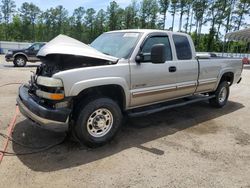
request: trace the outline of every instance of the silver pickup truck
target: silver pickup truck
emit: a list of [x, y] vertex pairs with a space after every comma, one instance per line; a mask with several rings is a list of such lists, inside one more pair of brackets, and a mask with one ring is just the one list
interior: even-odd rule
[[208, 100], [214, 107], [223, 107], [227, 102], [229, 94], [229, 88], [232, 84], [240, 82], [243, 65], [240, 59], [216, 58], [208, 57], [203, 55], [199, 58], [196, 54], [191, 37], [187, 34], [157, 30], [123, 30], [104, 33], [91, 44], [87, 45], [64, 35], [60, 35], [48, 43], [38, 52], [38, 56], [42, 61], [35, 74], [31, 76], [30, 82], [20, 87], [17, 100], [21, 113], [38, 124], [54, 128], [66, 128], [75, 135], [80, 142], [92, 147], [102, 145], [109, 141], [115, 136], [122, 124], [124, 115], [135, 116], [147, 115], [155, 112], [204, 100]]

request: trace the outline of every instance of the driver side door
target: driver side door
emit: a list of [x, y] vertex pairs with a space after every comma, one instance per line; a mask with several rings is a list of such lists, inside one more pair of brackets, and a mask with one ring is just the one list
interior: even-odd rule
[[[131, 93], [130, 107], [132, 108], [151, 104], [161, 102], [174, 97], [176, 90], [176, 82], [177, 78], [176, 71], [176, 66], [172, 59], [172, 52], [170, 43], [168, 35], [164, 33], [162, 34], [156, 33], [158, 34], [148, 36], [141, 46], [141, 50], [137, 53], [143, 57], [143, 61], [137, 62], [133, 59], [130, 63], [131, 77], [131, 87], [130, 89]], [[151, 49], [154, 44], [164, 44], [167, 56], [166, 62], [159, 64], [153, 64], [151, 60]]]
[[39, 60], [36, 56], [41, 47], [41, 44], [37, 43], [33, 45], [28, 49], [28, 50], [27, 54], [29, 58], [29, 60], [34, 61], [35, 61]]

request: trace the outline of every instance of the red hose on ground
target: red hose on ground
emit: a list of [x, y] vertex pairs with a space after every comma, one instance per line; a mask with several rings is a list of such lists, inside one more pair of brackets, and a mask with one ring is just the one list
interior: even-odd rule
[[[12, 120], [9, 125], [7, 131], [8, 139], [7, 137], [4, 143], [4, 147], [2, 151], [6, 151], [7, 147], [8, 147], [9, 139], [11, 136], [16, 123], [17, 116], [19, 115], [19, 109], [17, 105], [16, 108], [16, 109], [14, 117], [13, 116]], [[2, 161], [4, 156], [4, 153], [0, 152], [0, 165]]]

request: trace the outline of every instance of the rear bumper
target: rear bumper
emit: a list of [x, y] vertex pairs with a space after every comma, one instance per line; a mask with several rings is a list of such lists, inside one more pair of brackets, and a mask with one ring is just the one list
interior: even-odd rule
[[50, 129], [59, 130], [67, 130], [68, 128], [68, 119], [71, 112], [71, 110], [67, 108], [55, 109], [48, 108], [41, 105], [28, 93], [28, 86], [24, 85], [19, 88], [19, 95], [17, 99], [17, 103], [19, 107], [21, 113], [25, 116], [38, 124], [46, 127]]

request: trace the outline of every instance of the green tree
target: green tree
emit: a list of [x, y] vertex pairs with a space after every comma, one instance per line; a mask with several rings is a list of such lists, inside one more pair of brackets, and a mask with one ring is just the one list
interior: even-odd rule
[[236, 2], [236, 0], [229, 0], [228, 2], [227, 0], [227, 5], [225, 11], [226, 22], [222, 25], [225, 27], [225, 33], [227, 33], [232, 30], [232, 24], [234, 11], [234, 7]]
[[83, 18], [85, 14], [85, 10], [84, 7], [80, 7], [76, 9], [75, 9], [73, 13], [73, 17], [74, 17], [77, 23], [82, 23], [83, 22]]
[[167, 19], [166, 15], [169, 7], [170, 1], [171, 0], [159, 0], [159, 9], [160, 13], [163, 17], [162, 21], [160, 23], [162, 29], [165, 29], [166, 23], [166, 17]]
[[42, 14], [40, 18], [40, 23], [39, 25], [40, 29], [44, 29], [39, 31], [43, 31], [40, 33], [42, 36], [43, 40], [47, 41], [51, 39], [52, 37], [53, 39], [52, 32], [52, 27], [51, 12], [50, 14], [51, 10], [52, 9], [49, 9], [42, 13]]
[[108, 21], [109, 30], [115, 30], [119, 28], [119, 24], [118, 20], [119, 10], [120, 8], [118, 4], [114, 1], [110, 2], [110, 3], [107, 9]]
[[97, 14], [96, 16], [95, 23], [95, 36], [97, 36], [101, 34], [105, 31], [106, 31], [106, 12], [102, 9], [100, 9]]
[[235, 22], [236, 25], [235, 30], [239, 30], [242, 25], [245, 25], [244, 21], [243, 23], [244, 19], [244, 15], [246, 15], [246, 13], [249, 17], [250, 7], [250, 0], [239, 0], [237, 4], [237, 8], [236, 12], [235, 12], [237, 16]]
[[0, 24], [2, 21], [2, 13], [0, 11]]
[[85, 20], [85, 24], [87, 28], [88, 42], [92, 41], [93, 40], [95, 36], [93, 32], [94, 30], [95, 12], [96, 13], [94, 9], [92, 8], [88, 9], [87, 8], [86, 13], [84, 19]]
[[50, 11], [50, 18], [52, 25], [53, 37], [57, 36], [56, 35], [65, 33], [65, 23], [67, 23], [68, 13], [68, 11], [62, 6], [60, 5], [55, 8], [51, 8]]
[[48, 36], [51, 34], [46, 31], [48, 31], [46, 26], [45, 22], [44, 18], [45, 20], [44, 14], [46, 13], [41, 13], [38, 17], [35, 28], [36, 28], [36, 40], [39, 41], [48, 41], [47, 37], [48, 39], [49, 38]]
[[2, 3], [0, 7], [2, 12], [4, 21], [5, 35], [5, 40], [8, 40], [9, 39], [8, 35], [9, 29], [8, 29], [10, 21], [12, 16], [15, 11], [15, 6], [16, 8], [15, 2], [12, 0], [2, 0], [1, 3]]
[[4, 28], [2, 23], [1, 25], [2, 21], [2, 14], [0, 11], [0, 40], [4, 38]]
[[11, 40], [18, 41], [25, 41], [24, 36], [23, 38], [22, 25], [23, 24], [19, 16], [20, 15], [14, 15], [13, 18], [12, 24], [11, 22], [9, 26], [10, 30], [9, 30], [10, 32]]
[[80, 7], [74, 10], [73, 15], [70, 19], [70, 23], [72, 24], [72, 28], [73, 32], [72, 35], [76, 38], [80, 40], [83, 40], [84, 27], [85, 28], [83, 24], [84, 20], [85, 11], [84, 7]]
[[226, 0], [220, 0], [219, 5], [218, 11], [217, 15], [218, 15], [216, 22], [217, 26], [218, 24], [217, 28], [216, 39], [218, 40], [220, 34], [220, 30], [222, 25], [226, 18], [225, 12], [228, 5], [228, 1]]
[[219, 13], [221, 6], [221, 1], [219, 0], [214, 0], [216, 1], [211, 1], [209, 7], [208, 15], [209, 17], [208, 21], [212, 22], [211, 23], [211, 26], [209, 30], [209, 39], [207, 45], [207, 51], [213, 51], [214, 35], [215, 37], [216, 31], [215, 26], [217, 22], [218, 16], [219, 18]]
[[190, 29], [189, 33], [191, 32], [192, 26], [193, 12], [192, 8], [193, 2], [192, 0], [186, 0], [187, 2], [187, 12], [186, 10], [187, 15], [185, 20], [186, 20], [184, 27], [185, 29], [186, 34], [188, 31], [188, 26]]
[[205, 15], [206, 15], [207, 11], [206, 11], [208, 7], [208, 1], [206, 0], [197, 0], [195, 1], [194, 1], [193, 5], [194, 17], [196, 21], [195, 22], [195, 28], [196, 26], [195, 33], [195, 38], [194, 43], [198, 50], [199, 48], [199, 41], [202, 28], [203, 24], [204, 24], [208, 21]]
[[[31, 36], [29, 30], [31, 24], [32, 27], [32, 32], [31, 30], [32, 36], [31, 34], [32, 38], [30, 38], [34, 41], [36, 40], [35, 37], [35, 24], [37, 20], [39, 15], [41, 14], [41, 10], [37, 6], [32, 3], [29, 3], [25, 2], [25, 4], [24, 2], [19, 10], [21, 18], [23, 22], [24, 28], [23, 32], [27, 34], [26, 35], [25, 39], [30, 39], [26, 37]], [[26, 29], [26, 32], [25, 31]]]
[[175, 16], [179, 8], [179, 4], [178, 0], [171, 0], [170, 11], [169, 12], [171, 13], [172, 17], [172, 24], [171, 29], [173, 32], [175, 20]]
[[157, 28], [157, 24], [156, 26], [157, 20], [158, 6], [157, 1], [155, 0], [143, 0], [141, 3], [140, 17], [141, 23], [141, 27], [143, 28], [147, 28], [152, 29]]
[[188, 7], [189, 9], [188, 5], [189, 1], [187, 0], [180, 0], [179, 2], [180, 16], [179, 23], [179, 27], [178, 31], [181, 31], [182, 29], [182, 25], [183, 15], [187, 13], [189, 11]]
[[43, 23], [45, 24], [44, 29], [44, 34], [45, 32], [44, 38], [47, 40], [51, 40], [49, 39], [53, 38], [59, 34], [66, 34], [69, 27], [68, 16], [68, 12], [64, 7], [60, 5], [55, 8], [51, 8], [46, 11], [42, 14]]
[[125, 26], [126, 29], [137, 28], [139, 27], [139, 20], [137, 12], [139, 11], [138, 5], [137, 5], [136, 1], [132, 1], [132, 2], [129, 6], [125, 8], [124, 12]]
[[[31, 3], [24, 3], [18, 8], [19, 12], [15, 12], [15, 5], [13, 0], [0, 0], [0, 40], [31, 41], [48, 41], [61, 33], [65, 34], [82, 41], [88, 43], [105, 31], [121, 29], [140, 28], [158, 28], [165, 29], [165, 23], [172, 22], [172, 30], [176, 21], [176, 15], [181, 16], [178, 20], [179, 27], [179, 31], [189, 32], [194, 40], [197, 51], [221, 51], [223, 45], [222, 34], [221, 30], [224, 29], [226, 33], [231, 31], [240, 29], [250, 23], [249, 19], [250, 0], [156, 0], [133, 0], [125, 9], [121, 8], [117, 2], [113, 1], [107, 7], [106, 12], [102, 9], [97, 12], [92, 8], [86, 10], [82, 7], [76, 8], [71, 16], [68, 15], [68, 11], [62, 6], [52, 7], [44, 12], [40, 11], [38, 7]], [[240, 45], [240, 51], [245, 51], [246, 44], [230, 42], [230, 51], [237, 51], [236, 45]], [[202, 29], [206, 23], [209, 33], [207, 34], [202, 33]], [[172, 16], [166, 17], [168, 11]]]

